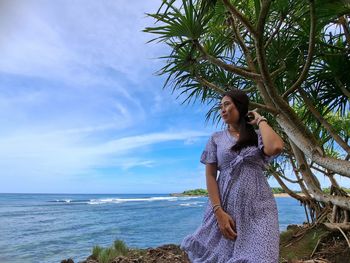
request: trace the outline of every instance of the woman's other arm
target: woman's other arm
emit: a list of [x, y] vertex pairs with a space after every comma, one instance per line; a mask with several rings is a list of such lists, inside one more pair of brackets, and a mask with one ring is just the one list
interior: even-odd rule
[[254, 111], [250, 111], [248, 114], [254, 115], [254, 119], [249, 122], [248, 123], [252, 125], [257, 125], [259, 129], [264, 147], [263, 146], [263, 151], [265, 155], [270, 156], [277, 155], [282, 152], [284, 145], [284, 143], [280, 136], [276, 133], [268, 123], [265, 118], [261, 116], [258, 112]]
[[206, 165], [206, 182], [209, 199], [210, 199], [212, 206], [216, 205], [220, 205], [221, 207], [221, 204], [218, 186], [216, 179], [217, 175], [217, 164], [215, 163], [209, 163], [207, 164]]
[[284, 145], [283, 141], [281, 138], [272, 128], [266, 121], [261, 121], [258, 125], [264, 146], [263, 150], [266, 155], [270, 156], [277, 155], [282, 152]]
[[231, 216], [224, 211], [221, 207], [220, 195], [219, 192], [219, 188], [216, 180], [217, 174], [217, 163], [206, 164], [206, 180], [208, 193], [212, 206], [220, 205], [218, 209], [215, 210], [215, 214], [218, 224], [220, 230], [224, 237], [228, 239], [235, 239], [237, 235], [235, 231], [236, 226], [234, 221]]

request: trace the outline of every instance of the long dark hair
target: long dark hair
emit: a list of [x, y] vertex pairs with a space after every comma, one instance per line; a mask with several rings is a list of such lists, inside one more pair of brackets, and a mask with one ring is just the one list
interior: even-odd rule
[[248, 146], [258, 146], [258, 138], [253, 126], [247, 123], [248, 119], [247, 114], [248, 113], [249, 99], [245, 92], [241, 90], [237, 89], [232, 89], [232, 90], [225, 92], [222, 97], [227, 96], [231, 98], [237, 109], [239, 113], [239, 138], [235, 145], [230, 149], [234, 151], [238, 151]]

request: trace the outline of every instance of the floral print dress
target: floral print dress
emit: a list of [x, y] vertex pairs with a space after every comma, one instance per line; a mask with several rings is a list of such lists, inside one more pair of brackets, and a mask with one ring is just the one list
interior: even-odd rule
[[219, 172], [217, 180], [222, 207], [233, 219], [236, 223], [237, 238], [233, 240], [227, 239], [223, 236], [219, 227], [209, 199], [202, 223], [194, 233], [186, 237], [181, 244], [181, 248], [186, 251], [192, 263], [277, 263], [279, 255], [279, 235], [278, 214], [275, 200], [266, 178], [263, 173], [264, 168], [275, 156], [270, 157], [265, 155], [262, 150], [263, 146], [262, 138], [258, 130], [258, 146], [249, 146], [244, 148], [239, 152], [235, 152], [230, 149], [238, 140], [226, 130], [214, 133], [210, 138], [201, 156], [202, 164], [217, 163]]

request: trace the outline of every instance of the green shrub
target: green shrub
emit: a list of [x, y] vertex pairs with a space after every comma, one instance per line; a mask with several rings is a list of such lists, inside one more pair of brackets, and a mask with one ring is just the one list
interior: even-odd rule
[[128, 253], [128, 249], [125, 243], [121, 240], [117, 240], [115, 241], [114, 242], [114, 248], [118, 254], [118, 255], [122, 255], [124, 256]]
[[108, 253], [107, 249], [102, 249], [102, 250], [99, 254], [97, 259], [99, 263], [109, 263], [108, 260]]
[[98, 259], [99, 263], [109, 263], [113, 261], [118, 255], [118, 253], [113, 247], [109, 247], [102, 250], [102, 251], [99, 255]]
[[92, 257], [97, 260], [98, 260], [99, 263], [110, 263], [117, 257], [123, 255], [121, 256], [125, 256], [127, 255], [129, 250], [128, 249], [125, 243], [121, 240], [115, 240], [113, 246], [107, 248], [103, 248], [99, 246], [94, 246], [92, 250]]
[[92, 252], [92, 256], [94, 259], [98, 259], [98, 257], [103, 250], [103, 248], [97, 245], [93, 247]]

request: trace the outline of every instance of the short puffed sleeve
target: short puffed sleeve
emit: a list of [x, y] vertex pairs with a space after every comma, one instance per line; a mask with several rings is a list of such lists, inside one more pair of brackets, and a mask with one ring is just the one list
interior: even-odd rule
[[278, 155], [279, 154], [275, 155], [269, 156], [265, 154], [263, 150], [264, 146], [261, 134], [259, 130], [256, 131], [256, 132], [258, 136], [258, 147], [261, 151], [262, 156], [265, 163], [269, 163], [273, 161]]
[[200, 160], [200, 162], [204, 164], [217, 163], [217, 144], [216, 146], [214, 135], [212, 135], [209, 139], [203, 152], [202, 153]]

